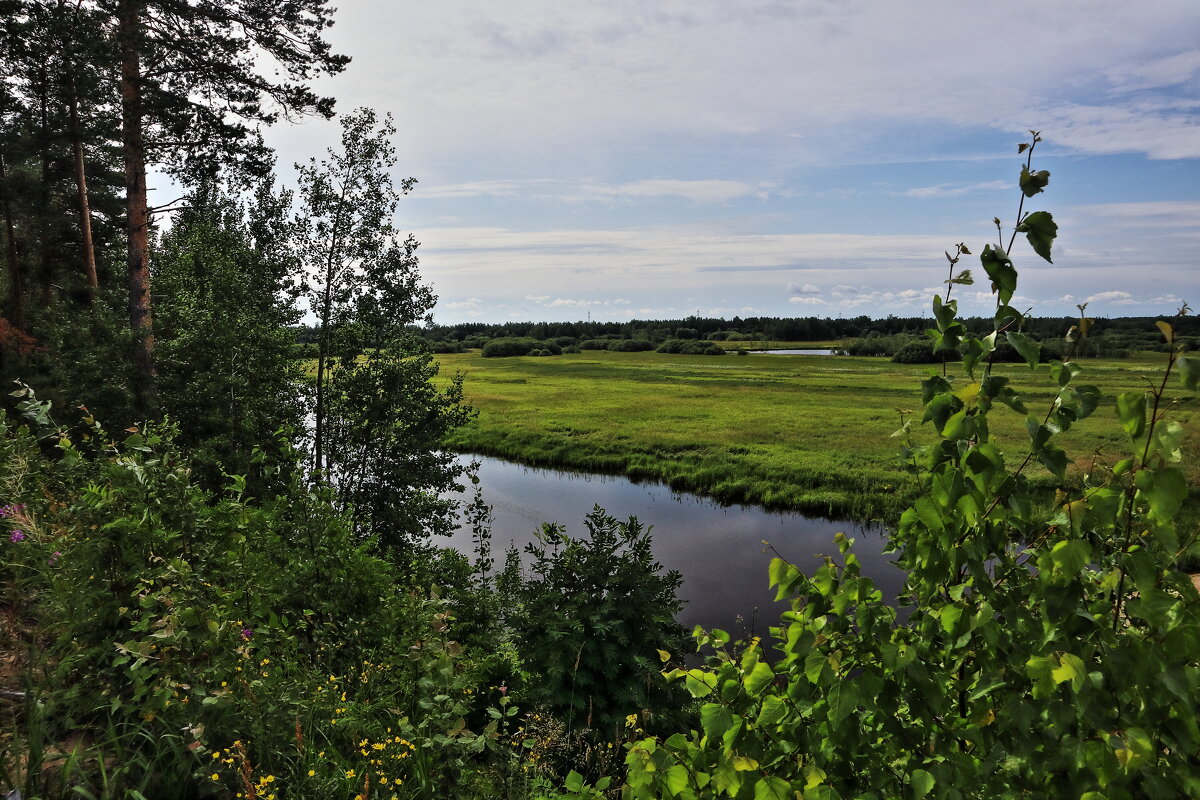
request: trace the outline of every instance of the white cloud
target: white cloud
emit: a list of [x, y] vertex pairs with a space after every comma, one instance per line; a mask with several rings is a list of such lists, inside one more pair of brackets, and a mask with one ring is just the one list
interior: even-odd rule
[[[796, 295], [816, 295], [821, 293], [820, 288], [810, 283], [799, 284], [789, 283], [787, 287], [789, 294]], [[791, 302], [798, 302], [796, 299]]]
[[632, 201], [669, 198], [700, 204], [718, 204], [741, 198], [752, 197], [765, 200], [770, 196], [772, 186], [768, 184], [716, 179], [647, 179], [624, 183], [609, 183], [601, 181], [578, 179], [513, 179], [440, 184], [419, 188], [417, 196], [423, 199], [442, 200], [457, 200], [482, 197], [517, 198], [550, 202], [573, 203]]
[[[777, 137], [789, 158], [817, 163], [848, 154], [874, 130], [891, 132], [897, 124], [978, 125], [1011, 132], [1041, 125], [1050, 141], [1088, 152], [1181, 152], [1195, 148], [1195, 130], [1182, 115], [1167, 113], [1150, 120], [1129, 111], [1151, 91], [1187, 85], [1199, 68], [1200, 17], [1188, 2], [1100, 3], [1081, 13], [1077, 5], [1012, 0], [1003, 16], [958, 0], [929, 0], [916, 15], [908, 5], [878, 0], [793, 4], [756, 0], [732, 5], [714, 0], [658, 0], [651, 4], [515, 0], [498, 6], [473, 0], [449, 0], [415, 13], [383, 0], [360, 0], [343, 5], [331, 34], [335, 46], [355, 57], [346, 74], [326, 82], [346, 107], [367, 103], [395, 112], [401, 121], [403, 155], [420, 163], [451, 164], [465, 156], [487, 163], [554, 161], [600, 163], [633, 142], [691, 137]], [[1004, 42], [1005, 58], [979, 57], [984, 30], [988, 42]], [[402, 49], [379, 30], [405, 30]], [[1013, 65], [1038, 80], [1012, 81]], [[902, 141], [889, 135], [872, 139], [888, 148]], [[507, 192], [502, 184], [485, 190]]]
[[1086, 298], [1084, 302], [1088, 304], [1099, 303], [1117, 305], [1127, 305], [1133, 303], [1133, 296], [1128, 292], [1117, 290], [1112, 290], [1093, 294]]
[[966, 185], [941, 184], [936, 186], [918, 187], [907, 190], [901, 194], [905, 196], [917, 198], [936, 198], [957, 197], [978, 192], [1011, 191], [1013, 184], [1007, 181], [990, 181]]
[[792, 304], [807, 305], [825, 305], [826, 301], [817, 297], [792, 296], [787, 301]]

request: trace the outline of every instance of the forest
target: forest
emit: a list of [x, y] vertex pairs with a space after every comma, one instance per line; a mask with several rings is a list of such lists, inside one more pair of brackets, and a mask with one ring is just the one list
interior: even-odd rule
[[[325, 38], [335, 13], [326, 1], [0, 0], [0, 235], [4, 249], [0, 370], [6, 389], [0, 423], [0, 786], [8, 798], [362, 798], [937, 798], [1076, 797], [1085, 800], [1200, 797], [1200, 596], [1184, 568], [1200, 554], [1200, 530], [1178, 522], [1191, 488], [1183, 468], [1200, 367], [1188, 352], [1198, 332], [1185, 304], [1174, 319], [1037, 320], [1010, 306], [1024, 265], [1048, 260], [1058, 228], [1049, 212], [1023, 210], [1051, 181], [1032, 159], [1041, 136], [1021, 142], [1016, 220], [993, 243], [957, 246], [928, 320], [697, 319], [658, 323], [435, 327], [435, 297], [420, 275], [417, 240], [393, 222], [413, 179], [393, 180], [395, 121], [369, 108], [343, 109], [311, 87], [349, 65]], [[936, 363], [914, 378], [898, 425], [861, 434], [894, 445], [917, 490], [889, 521], [889, 546], [907, 579], [897, 607], [860, 573], [852, 540], [840, 534], [811, 575], [776, 557], [765, 577], [789, 607], [767, 635], [740, 640], [723, 630], [684, 631], [676, 621], [680, 576], [655, 562], [647, 523], [599, 507], [573, 527], [546, 523], [527, 552], [493, 552], [489, 515], [470, 470], [446, 446], [478, 413], [464, 401], [463, 374], [443, 374], [435, 350], [504, 341], [603, 340], [605, 350], [646, 350], [677, 342], [860, 340], [923, 336]], [[1106, 399], [1081, 358], [1094, 334], [1115, 348], [1156, 354], [1154, 381]], [[262, 129], [308, 115], [337, 119], [341, 138], [289, 173], [263, 141]], [[954, 290], [977, 282], [996, 295], [994, 318], [960, 320]], [[1102, 452], [1068, 451], [1070, 428], [1096, 414], [1111, 433]], [[464, 524], [473, 532], [471, 554], [438, 547], [439, 537]], [[1022, 440], [999, 444], [990, 421], [1005, 415]], [[168, 176], [181, 194], [155, 197], [151, 176]]]

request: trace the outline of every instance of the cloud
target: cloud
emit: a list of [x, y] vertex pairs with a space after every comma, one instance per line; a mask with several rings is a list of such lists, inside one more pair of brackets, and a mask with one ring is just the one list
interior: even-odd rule
[[807, 305], [825, 305], [826, 301], [820, 298], [814, 297], [793, 296], [788, 299], [788, 302], [792, 304]]
[[[789, 294], [796, 295], [814, 295], [822, 293], [820, 288], [810, 283], [799, 284], [789, 283], [787, 287]], [[791, 302], [798, 302], [796, 299]]]
[[756, 197], [765, 200], [769, 195], [769, 187], [762, 184], [752, 184], [739, 181], [706, 179], [696, 180], [653, 179], [615, 185], [597, 185], [585, 187], [580, 199], [588, 199], [588, 196], [612, 198], [676, 198], [695, 203], [722, 203], [742, 197]]
[[[367, 103], [395, 112], [401, 121], [404, 157], [420, 164], [598, 163], [651, 146], [669, 152], [686, 136], [690, 145], [708, 138], [771, 144], [790, 160], [817, 164], [845, 158], [870, 139], [880, 157], [913, 148], [899, 128], [921, 124], [952, 133], [975, 125], [1009, 133], [1040, 125], [1052, 141], [1083, 152], [1180, 152], [1196, 132], [1181, 112], [1142, 120], [1135, 106], [1189, 85], [1198, 71], [1200, 19], [1187, 2], [1154, 2], [1150, 12], [1134, 4], [1104, 3], [1082, 14], [1075, 5], [1013, 0], [1004, 15], [988, 15], [985, 8], [956, 0], [929, 0], [916, 15], [909, 6], [879, 0], [855, 0], [797, 5], [761, 0], [732, 5], [714, 0], [657, 0], [652, 4], [562, 4], [554, 0], [516, 0], [500, 5], [465, 0], [431, 7], [418, 16], [383, 0], [344, 3], [331, 34], [335, 47], [355, 57], [347, 73], [326, 83], [346, 107]], [[979, 38], [962, 33], [987, 29], [989, 41], [1006, 42], [1006, 58], [979, 58]], [[399, 48], [379, 30], [405, 30], [405, 47]], [[1011, 81], [1013, 63], [1038, 81]], [[1097, 109], [1119, 112], [1098, 121]], [[705, 155], [734, 153], [720, 146]], [[1085, 118], [1103, 123], [1091, 131]]]
[[769, 184], [717, 179], [647, 179], [623, 183], [613, 183], [582, 179], [553, 179], [549, 178], [521, 179], [509, 179], [439, 184], [418, 188], [418, 197], [431, 200], [457, 200], [482, 197], [499, 198], [518, 198], [548, 202], [585, 203], [669, 199], [683, 200], [695, 204], [718, 204], [741, 198], [768, 199], [773, 187]]
[[1007, 191], [1012, 189], [1013, 184], [1008, 181], [991, 181], [966, 185], [941, 184], [936, 186], [918, 187], [907, 190], [901, 193], [905, 196], [917, 198], [936, 198], [957, 197], [974, 193], [998, 191]]
[[1128, 292], [1116, 290], [1112, 290], [1091, 295], [1083, 301], [1088, 304], [1097, 303], [1102, 303], [1114, 305], [1128, 305], [1134, 303], [1133, 296]]
[[449, 302], [440, 304], [442, 307], [450, 309], [470, 309], [477, 308], [483, 304], [482, 300], [476, 297], [472, 297], [462, 301]]

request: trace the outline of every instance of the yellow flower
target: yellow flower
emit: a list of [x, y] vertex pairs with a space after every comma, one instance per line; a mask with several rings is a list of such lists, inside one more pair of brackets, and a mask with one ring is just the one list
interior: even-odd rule
[[347, 770], [345, 774], [347, 779], [351, 778], [354, 778], [356, 774], [355, 770], [351, 769]]
[[212, 781], [218, 781], [220, 777], [218, 773], [212, 773], [211, 777], [210, 775]]
[[310, 769], [307, 773], [309, 777], [311, 777], [315, 776], [315, 771], [314, 769]]

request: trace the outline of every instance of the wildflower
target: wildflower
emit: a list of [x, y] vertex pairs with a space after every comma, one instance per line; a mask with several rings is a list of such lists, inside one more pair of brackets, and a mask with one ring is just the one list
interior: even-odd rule
[[53, 566], [57, 561], [61, 555], [61, 551], [55, 551], [48, 560], [49, 565]]
[[240, 633], [241, 637], [245, 640], [250, 640], [254, 632], [248, 627], [244, 627]]
[[218, 781], [219, 779], [219, 773], [212, 773], [210, 777], [212, 781]]
[[315, 776], [315, 769], [310, 769], [307, 774], [308, 774], [308, 777], [312, 777]]
[[345, 774], [348, 779], [354, 778], [356, 774], [355, 770], [351, 769], [347, 770]]
[[20, 530], [13, 530], [9, 538], [11, 543], [18, 543], [22, 541], [26, 538], [26, 534]]

